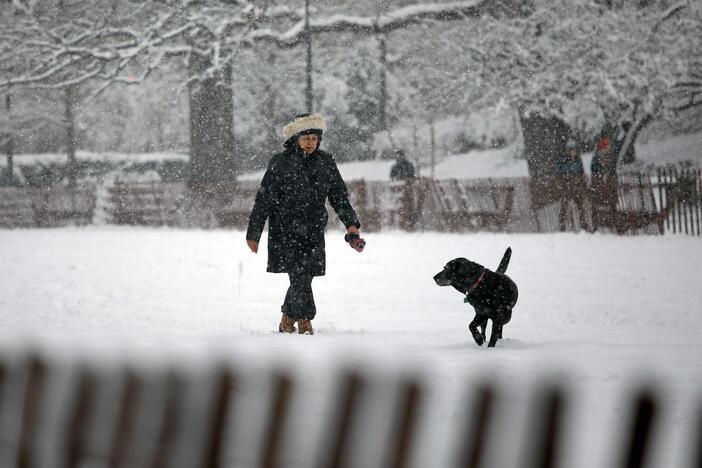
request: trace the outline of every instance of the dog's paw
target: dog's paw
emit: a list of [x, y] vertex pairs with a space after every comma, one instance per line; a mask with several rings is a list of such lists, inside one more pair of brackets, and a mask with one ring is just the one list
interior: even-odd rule
[[496, 340], [494, 341], [491, 340], [488, 344], [488, 347], [495, 347], [496, 345]]
[[485, 341], [485, 337], [481, 335], [482, 334], [475, 332], [477, 333], [472, 333], [472, 335], [475, 341], [478, 345], [478, 346], [482, 346], [483, 345]]

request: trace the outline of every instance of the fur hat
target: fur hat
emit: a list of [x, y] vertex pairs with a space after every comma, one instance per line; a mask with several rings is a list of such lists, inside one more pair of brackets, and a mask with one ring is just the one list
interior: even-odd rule
[[326, 123], [321, 114], [316, 113], [314, 114], [304, 114], [295, 118], [292, 122], [288, 123], [283, 129], [283, 133], [285, 140], [289, 140], [291, 138], [304, 132], [317, 133], [321, 136], [322, 132], [326, 131]]

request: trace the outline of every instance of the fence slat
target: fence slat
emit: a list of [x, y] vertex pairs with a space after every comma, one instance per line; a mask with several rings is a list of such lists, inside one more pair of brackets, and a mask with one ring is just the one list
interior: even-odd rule
[[698, 408], [697, 411], [696, 430], [696, 434], [694, 434], [694, 438], [692, 438], [693, 444], [691, 444], [690, 451], [692, 455], [690, 459], [690, 468], [702, 468], [702, 408]]
[[274, 376], [273, 381], [274, 388], [270, 408], [270, 412], [264, 437], [260, 459], [260, 468], [274, 468], [278, 465], [279, 452], [282, 445], [285, 424], [287, 420], [289, 410], [292, 387], [292, 381], [290, 377], [284, 374], [280, 373]]
[[[690, 202], [688, 198], [689, 194], [682, 186], [683, 195], [681, 198], [682, 206], [682, 210], [681, 208], [682, 213], [684, 226], [684, 230], [685, 234], [688, 234], [689, 225], [688, 218], [688, 209]], [[680, 174], [680, 179], [678, 180], [686, 181], [687, 177], [687, 169], [681, 169]]]
[[118, 468], [127, 462], [130, 451], [130, 442], [132, 438], [139, 402], [143, 391], [143, 380], [131, 371], [127, 371], [124, 373], [121, 393], [121, 397], [118, 409], [117, 421], [113, 439], [108, 456], [108, 466], [111, 468]]
[[45, 363], [37, 356], [30, 356], [26, 365], [28, 373], [24, 395], [18, 451], [17, 468], [33, 468], [35, 465], [36, 455], [34, 452], [35, 438], [41, 403], [44, 386], [46, 379], [47, 368]]
[[645, 466], [645, 462], [650, 450], [649, 450], [657, 409], [657, 404], [656, 399], [650, 391], [646, 390], [642, 390], [634, 399], [632, 409], [632, 418], [629, 430], [629, 437], [628, 444], [625, 448], [622, 458], [621, 468], [641, 468]]
[[[682, 219], [684, 208], [684, 198], [680, 190], [679, 184], [676, 182], [677, 195], [676, 199], [677, 201], [676, 206], [677, 204], [677, 213], [678, 229], [682, 234], [683, 230], [683, 219]], [[673, 171], [674, 177], [677, 182], [680, 180], [680, 170], [676, 167]]]
[[234, 378], [231, 372], [227, 369], [222, 369], [217, 374], [211, 408], [211, 414], [209, 418], [211, 426], [206, 433], [205, 450], [202, 468], [219, 468], [222, 464], [222, 458], [224, 443], [224, 438], [226, 431], [228, 410], [231, 404], [232, 388], [234, 384]]
[[565, 395], [562, 389], [554, 387], [543, 389], [535, 413], [535, 418], [531, 423], [531, 464], [526, 463], [526, 468], [553, 468], [557, 466], [556, 459], [557, 452], [563, 435], [563, 427], [562, 423], [565, 403]]
[[316, 464], [317, 468], [337, 468], [341, 467], [348, 448], [353, 435], [354, 423], [364, 386], [364, 382], [361, 376], [355, 372], [349, 372], [340, 379], [337, 392], [338, 397], [334, 407], [331, 412], [327, 430], [324, 435], [324, 440], [321, 446], [329, 449], [320, 451], [320, 461]]
[[80, 466], [87, 453], [86, 443], [88, 437], [89, 423], [92, 413], [92, 408], [94, 403], [93, 398], [96, 392], [96, 385], [95, 378], [89, 370], [83, 369], [80, 373], [76, 387], [77, 389], [73, 408], [67, 428], [66, 453], [65, 468], [75, 468]]
[[490, 425], [493, 415], [495, 400], [495, 389], [490, 385], [483, 385], [473, 392], [471, 412], [468, 415], [468, 419], [456, 445], [456, 454], [453, 461], [453, 467], [458, 468], [478, 468], [482, 467], [483, 457], [487, 447], [487, 436], [490, 432]]
[[151, 461], [150, 468], [167, 468], [169, 465], [169, 456], [174, 450], [174, 446], [175, 438], [178, 426], [182, 423], [182, 406], [184, 394], [184, 381], [177, 373], [170, 373], [167, 377], [166, 382], [163, 418], [160, 425], [159, 433], [155, 442], [154, 451]]
[[384, 467], [393, 468], [403, 468], [408, 466], [409, 459], [412, 447], [414, 433], [416, 429], [418, 407], [422, 392], [418, 382], [414, 380], [409, 380], [401, 383], [399, 391], [398, 403], [396, 409], [396, 413], [394, 417], [394, 423], [391, 429], [393, 435], [394, 441], [388, 445], [385, 459]]
[[5, 399], [8, 392], [8, 374], [9, 372], [5, 363], [1, 358], [0, 360], [0, 420], [1, 422], [4, 415], [3, 410], [3, 404]]

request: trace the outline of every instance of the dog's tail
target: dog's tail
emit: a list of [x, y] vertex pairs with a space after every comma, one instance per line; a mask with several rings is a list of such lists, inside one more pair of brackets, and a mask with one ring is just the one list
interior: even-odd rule
[[505, 252], [501, 261], [496, 271], [499, 273], [505, 273], [509, 264], [511, 258], [511, 254], [512, 252], [510, 247], [508, 247]]

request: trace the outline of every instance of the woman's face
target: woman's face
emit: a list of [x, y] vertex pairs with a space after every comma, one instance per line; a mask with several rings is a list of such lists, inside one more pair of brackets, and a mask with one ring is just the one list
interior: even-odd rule
[[303, 151], [307, 154], [312, 154], [316, 150], [318, 143], [318, 136], [315, 134], [306, 134], [298, 137], [298, 144]]

